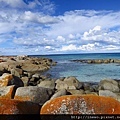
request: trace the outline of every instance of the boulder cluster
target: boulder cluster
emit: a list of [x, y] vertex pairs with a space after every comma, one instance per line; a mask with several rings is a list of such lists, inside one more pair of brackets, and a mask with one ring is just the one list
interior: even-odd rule
[[76, 62], [86, 63], [91, 64], [100, 64], [105, 63], [103, 64], [114, 63], [120, 63], [120, 59], [79, 59], [75, 60], [71, 60], [71, 61]]
[[[44, 107], [47, 103], [48, 101], [51, 102], [54, 100], [59, 101], [61, 101], [61, 97], [66, 96], [68, 96], [67, 100], [70, 99], [76, 98], [78, 103], [79, 98], [76, 96], [85, 96], [89, 94], [89, 96], [90, 97], [84, 99], [90, 99], [88, 98], [95, 99], [99, 99], [103, 100], [107, 98], [104, 98], [106, 97], [110, 97], [114, 99], [114, 100], [109, 99], [110, 101], [114, 101], [116, 98], [116, 104], [118, 104], [120, 100], [120, 81], [118, 80], [102, 80], [98, 83], [81, 82], [81, 81], [72, 76], [67, 77], [63, 77], [56, 80], [53, 79], [43, 75], [42, 73], [50, 69], [51, 67], [57, 63], [50, 59], [46, 58], [36, 58], [25, 56], [18, 56], [16, 57], [0, 57], [0, 75], [1, 73], [0, 80], [0, 114], [44, 114], [44, 111], [40, 112], [42, 106], [42, 109], [50, 110], [48, 108]], [[66, 98], [62, 98], [62, 99], [66, 104]], [[75, 96], [69, 98], [69, 96]], [[51, 103], [51, 109], [53, 105]], [[93, 103], [98, 101], [96, 100], [97, 101], [93, 101]], [[76, 104], [76, 108], [78, 104]], [[120, 114], [120, 110], [118, 110], [119, 112]], [[99, 96], [106, 96], [102, 97]], [[92, 106], [95, 107], [97, 106]], [[66, 111], [65, 114], [67, 113]]]

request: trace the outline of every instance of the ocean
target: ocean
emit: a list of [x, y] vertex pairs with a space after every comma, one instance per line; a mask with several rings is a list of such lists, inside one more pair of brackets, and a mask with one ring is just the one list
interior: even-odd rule
[[100, 80], [107, 79], [120, 79], [120, 64], [118, 63], [100, 64], [91, 64], [76, 62], [71, 61], [69, 60], [84, 59], [120, 59], [120, 53], [89, 53], [84, 54], [66, 54], [48, 55], [40, 55], [36, 57], [43, 57], [50, 58], [58, 63], [57, 64], [57, 65], [52, 67], [51, 69], [46, 72], [49, 74], [51, 74], [52, 78], [56, 78], [55, 79], [62, 77], [75, 76], [79, 81], [86, 82], [99, 82]]

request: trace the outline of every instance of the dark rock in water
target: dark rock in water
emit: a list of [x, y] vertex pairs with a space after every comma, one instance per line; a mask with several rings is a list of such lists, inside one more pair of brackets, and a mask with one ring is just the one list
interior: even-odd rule
[[30, 101], [36, 103], [40, 104], [38, 105], [42, 105], [48, 100], [49, 100], [52, 95], [53, 95], [54, 91], [54, 90], [41, 87], [33, 86], [28, 86], [26, 87], [19, 87], [16, 91], [14, 99], [19, 100], [26, 101]]
[[103, 64], [114, 63], [120, 63], [120, 60], [118, 59], [82, 59], [78, 60], [79, 59], [75, 60], [69, 60], [73, 62], [78, 62], [92, 64], [100, 64], [105, 63]]

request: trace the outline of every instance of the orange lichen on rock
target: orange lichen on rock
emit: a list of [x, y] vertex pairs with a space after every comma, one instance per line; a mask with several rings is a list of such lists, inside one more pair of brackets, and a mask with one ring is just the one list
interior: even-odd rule
[[12, 86], [0, 87], [0, 98], [13, 99], [15, 92], [16, 88], [13, 84]]
[[85, 95], [81, 96], [73, 95], [65, 95], [67, 96], [62, 96], [48, 101], [42, 106], [40, 114], [120, 114], [120, 102], [119, 102], [116, 100], [112, 98], [108, 97], [99, 96], [91, 95]]
[[14, 99], [24, 101], [32, 101], [32, 95], [31, 97], [29, 96], [15, 96]]
[[40, 106], [34, 103], [26, 101], [25, 103], [25, 101], [21, 101], [12, 99], [0, 99], [0, 114], [39, 114], [40, 108]]
[[6, 73], [4, 73], [0, 78], [0, 86], [6, 86], [10, 83], [8, 82], [13, 79], [13, 78], [12, 74]]

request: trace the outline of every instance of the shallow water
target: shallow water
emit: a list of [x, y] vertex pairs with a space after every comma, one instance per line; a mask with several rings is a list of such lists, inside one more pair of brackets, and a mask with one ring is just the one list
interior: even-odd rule
[[[100, 53], [96, 54], [97, 53], [93, 54], [75, 54], [69, 55], [71, 54], [65, 55], [50, 55], [42, 56], [43, 57], [47, 57], [53, 59], [53, 60], [58, 62], [57, 65], [52, 67], [53, 68], [49, 70], [48, 73], [52, 75], [53, 78], [66, 77], [71, 76], [75, 76], [78, 80], [82, 81], [91, 82], [98, 82], [103, 79], [120, 79], [120, 64], [113, 63], [107, 64], [91, 64], [76, 62], [72, 62], [69, 60], [82, 59], [120, 59], [120, 53]], [[40, 57], [42, 57], [41, 56], [37, 56]]]

